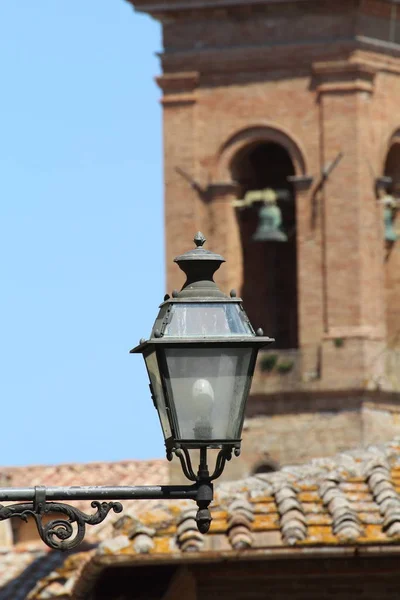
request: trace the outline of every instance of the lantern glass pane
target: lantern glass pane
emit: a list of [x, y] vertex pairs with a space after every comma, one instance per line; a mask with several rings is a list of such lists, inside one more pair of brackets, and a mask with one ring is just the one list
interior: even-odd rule
[[244, 407], [247, 397], [251, 376], [250, 367], [254, 350], [248, 347], [226, 348], [220, 346], [215, 348], [166, 348], [167, 373], [166, 380], [168, 392], [174, 405], [177, 428], [177, 439], [198, 441], [207, 440], [232, 440], [240, 438]]
[[239, 303], [211, 303], [178, 303], [172, 305], [169, 321], [164, 332], [164, 337], [208, 337], [206, 338], [227, 336], [232, 337], [255, 336], [244, 312]]
[[156, 353], [154, 350], [144, 357], [151, 385], [153, 397], [157, 410], [165, 439], [170, 438], [172, 434], [167, 412], [164, 393], [162, 386]]

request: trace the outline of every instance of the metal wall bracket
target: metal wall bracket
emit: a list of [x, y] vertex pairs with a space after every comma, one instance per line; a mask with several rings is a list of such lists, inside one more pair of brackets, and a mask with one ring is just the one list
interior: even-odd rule
[[[15, 504], [0, 504], [0, 521], [12, 518], [18, 518], [26, 522], [30, 517], [34, 519], [40, 537], [46, 545], [53, 549], [64, 551], [73, 549], [83, 541], [86, 531], [86, 525], [96, 525], [102, 522], [111, 511], [119, 513], [123, 510], [123, 506], [118, 500], [169, 500], [188, 499], [196, 501], [200, 510], [206, 510], [208, 515], [207, 528], [204, 519], [206, 515], [202, 512], [202, 517], [198, 523], [199, 530], [204, 533], [208, 530], [211, 520], [208, 510], [208, 506], [213, 499], [213, 490], [212, 485], [209, 481], [199, 480], [194, 485], [178, 486], [159, 486], [73, 487], [50, 487], [38, 486], [30, 488], [0, 488], [0, 502], [21, 501]], [[92, 500], [91, 505], [96, 511], [92, 514], [86, 514], [76, 507], [59, 501]]]
[[[123, 508], [119, 502], [106, 502], [92, 501], [91, 506], [97, 509], [94, 514], [88, 515], [73, 506], [63, 503], [46, 501], [46, 488], [38, 485], [34, 490], [34, 502], [16, 504], [5, 506], [0, 504], [0, 520], [12, 518], [19, 518], [27, 523], [29, 517], [33, 517], [40, 537], [46, 545], [55, 550], [71, 550], [81, 543], [84, 538], [86, 530], [86, 525], [95, 525], [101, 523], [112, 509], [116, 513], [122, 512]], [[59, 514], [59, 518], [51, 519], [47, 521], [47, 517]]]

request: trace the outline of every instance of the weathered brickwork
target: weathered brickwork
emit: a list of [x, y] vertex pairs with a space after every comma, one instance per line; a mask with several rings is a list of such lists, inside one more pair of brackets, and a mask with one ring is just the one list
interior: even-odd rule
[[[169, 0], [159, 5], [151, 0], [130, 0], [137, 9], [151, 14], [163, 23], [164, 52], [161, 57], [163, 74], [159, 79], [164, 109], [165, 199], [168, 293], [182, 285], [183, 279], [171, 259], [187, 249], [192, 231], [203, 230], [210, 246], [228, 259], [215, 278], [226, 292], [234, 288], [247, 297], [258, 294], [261, 309], [267, 293], [261, 259], [253, 249], [250, 263], [244, 241], [243, 214], [231, 205], [234, 199], [243, 196], [244, 184], [239, 166], [250, 149], [263, 144], [277, 144], [288, 154], [295, 176], [290, 179], [295, 195], [297, 266], [297, 347], [276, 351], [277, 367], [270, 373], [262, 356], [254, 382], [246, 434], [244, 472], [248, 472], [267, 455], [279, 464], [307, 459], [390, 436], [400, 431], [395, 412], [378, 410], [368, 416], [363, 398], [366, 390], [387, 394], [388, 407], [398, 405], [400, 386], [398, 347], [400, 335], [400, 242], [388, 250], [384, 245], [383, 208], [376, 200], [375, 179], [388, 174], [400, 186], [400, 8], [384, 0], [243, 0], [239, 2], [216, 0]], [[319, 411], [315, 398], [334, 397], [360, 398], [357, 407]], [[298, 404], [274, 415], [267, 406], [297, 392]], [[324, 181], [323, 170], [337, 158], [337, 165]], [[191, 187], [176, 167], [197, 182]], [[245, 287], [246, 277], [256, 284]]]

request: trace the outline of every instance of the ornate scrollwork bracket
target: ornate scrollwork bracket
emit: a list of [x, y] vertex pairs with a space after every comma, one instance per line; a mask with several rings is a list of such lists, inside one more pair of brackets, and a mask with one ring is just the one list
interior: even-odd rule
[[[13, 504], [8, 506], [0, 505], [0, 520], [17, 517], [26, 522], [30, 516], [35, 520], [38, 532], [43, 542], [53, 549], [62, 551], [71, 550], [81, 543], [85, 535], [86, 525], [95, 525], [101, 523], [112, 509], [116, 514], [124, 510], [120, 502], [106, 502], [92, 501], [91, 506], [97, 509], [94, 514], [88, 515], [77, 508], [67, 504], [56, 502], [46, 502], [46, 488], [39, 486], [35, 489], [35, 497], [33, 502]], [[65, 516], [47, 521], [46, 517], [58, 513]]]
[[181, 464], [182, 470], [186, 478], [194, 482], [198, 480], [198, 477], [195, 473], [193, 469], [190, 454], [186, 448], [177, 447], [167, 451], [167, 460], [172, 461], [174, 453], [179, 459]]
[[240, 448], [228, 447], [222, 448], [218, 454], [214, 471], [210, 477], [211, 482], [212, 481], [220, 477], [225, 467], [227, 461], [231, 461], [233, 451], [237, 457], [240, 453]]
[[184, 475], [188, 480], [196, 482], [200, 482], [203, 480], [212, 481], [220, 477], [225, 467], [227, 461], [230, 461], [234, 452], [235, 456], [240, 456], [240, 445], [234, 445], [230, 446], [224, 446], [218, 453], [214, 470], [210, 476], [206, 463], [206, 447], [200, 450], [205, 454], [201, 454], [201, 458], [198, 473], [196, 474], [193, 468], [191, 457], [189, 451], [186, 447], [175, 447], [167, 451], [167, 459], [171, 461], [174, 454], [179, 458]]

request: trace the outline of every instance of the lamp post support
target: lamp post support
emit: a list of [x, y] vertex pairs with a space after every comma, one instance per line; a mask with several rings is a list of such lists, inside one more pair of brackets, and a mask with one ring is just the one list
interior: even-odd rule
[[[96, 525], [102, 522], [111, 510], [118, 514], [124, 509], [118, 500], [195, 500], [198, 506], [197, 523], [200, 531], [206, 533], [210, 527], [211, 517], [208, 507], [213, 497], [213, 487], [211, 481], [204, 479], [200, 479], [192, 485], [162, 486], [99, 486], [49, 487], [39, 486], [28, 488], [0, 488], [0, 501], [18, 501], [18, 504], [4, 505], [0, 504], [0, 521], [12, 518], [19, 518], [25, 521], [30, 517], [35, 520], [39, 535], [48, 546], [56, 550], [71, 550], [80, 544], [84, 538], [86, 530], [86, 525]], [[75, 507], [61, 502], [63, 500], [69, 501], [84, 500], [92, 500], [92, 507], [98, 510], [93, 514], [88, 515]], [[61, 516], [52, 519], [56, 514]]]

